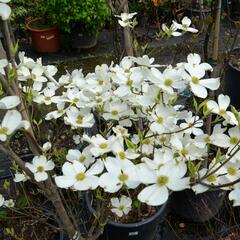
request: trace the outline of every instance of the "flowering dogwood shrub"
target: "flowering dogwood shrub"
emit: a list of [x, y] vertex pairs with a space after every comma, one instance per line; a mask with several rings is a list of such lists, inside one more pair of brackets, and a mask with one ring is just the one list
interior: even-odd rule
[[[125, 56], [118, 65], [113, 63], [109, 66], [105, 64], [96, 67], [93, 73], [84, 74], [80, 68], [56, 78], [57, 69], [54, 65], [43, 66], [41, 59], [34, 60], [19, 52], [19, 62], [9, 62], [4, 59], [0, 61], [0, 77], [5, 89], [5, 96], [0, 101], [0, 109], [5, 111], [0, 126], [0, 147], [12, 156], [19, 165], [14, 178], [15, 182], [35, 181], [42, 189], [54, 205], [70, 236], [79, 239], [79, 233], [72, 226], [57, 190], [56, 186], [67, 191], [85, 191], [106, 192], [109, 211], [121, 217], [130, 213], [133, 203], [147, 204], [151, 206], [159, 206], [167, 202], [170, 192], [191, 189], [197, 194], [216, 187], [231, 191], [229, 197], [235, 207], [240, 205], [240, 169], [240, 133], [239, 129], [240, 115], [236, 109], [230, 106], [230, 98], [220, 93], [217, 100], [208, 98], [209, 90], [217, 90], [220, 85], [220, 78], [208, 78], [208, 71], [214, 71], [208, 63], [202, 63], [199, 55], [195, 53], [187, 55], [187, 61], [163, 68], [146, 55], [142, 57]], [[50, 137], [41, 147], [35, 137], [37, 130], [33, 128], [32, 121], [37, 126], [44, 121], [46, 134], [54, 129], [48, 129], [48, 124], [55, 125], [62, 123], [69, 139], [77, 146], [69, 148], [63, 159], [59, 160], [54, 152], [55, 144]], [[9, 145], [11, 138], [18, 130], [25, 132], [32, 144], [31, 149], [35, 156], [30, 163], [18, 158]], [[191, 20], [185, 17], [180, 24], [174, 21], [171, 27], [162, 26], [163, 33], [170, 36], [179, 36], [186, 32], [198, 32], [191, 26]], [[121, 14], [119, 22], [123, 27], [134, 27], [133, 14]], [[192, 94], [192, 106], [180, 105], [178, 101], [182, 93], [189, 90]], [[3, 20], [9, 17], [11, 12], [7, 4], [8, 0], [0, 0], [0, 15]], [[28, 105], [32, 106], [30, 111], [40, 110], [43, 118], [38, 122], [26, 115]], [[6, 199], [0, 194], [0, 206], [13, 207], [15, 202]], [[213, 119], [212, 126], [205, 126], [210, 115]], [[101, 201], [105, 201], [106, 197], [98, 196]]]
[[[32, 163], [26, 163], [26, 167], [32, 172], [37, 183], [53, 176], [58, 187], [76, 191], [82, 191], [100, 189], [112, 195], [112, 211], [119, 216], [126, 214], [130, 211], [132, 199], [121, 196], [121, 190], [128, 189], [131, 198], [131, 192], [137, 193], [137, 197], [140, 202], [153, 206], [163, 205], [168, 200], [169, 192], [192, 188], [197, 194], [206, 191], [211, 187], [219, 186], [223, 189], [231, 189], [230, 200], [234, 200], [234, 205], [238, 205], [239, 187], [239, 142], [240, 138], [239, 125], [239, 113], [233, 108], [229, 108], [230, 101], [228, 96], [220, 94], [217, 102], [207, 99], [208, 93], [207, 89], [216, 90], [220, 87], [220, 78], [206, 78], [206, 72], [214, 70], [208, 63], [202, 63], [199, 54], [189, 54], [185, 62], [159, 70], [159, 65], [154, 64], [154, 59], [147, 56], [139, 57], [124, 57], [120, 63], [116, 64], [96, 66], [95, 72], [84, 75], [81, 70], [75, 70], [62, 76], [58, 80], [53, 77], [57, 70], [54, 66], [43, 66], [39, 58], [36, 62], [20, 53], [20, 62], [17, 68], [17, 72], [24, 97], [37, 105], [44, 105], [50, 109], [45, 116], [46, 121], [61, 121], [68, 127], [72, 129], [77, 149], [69, 149], [65, 161], [61, 167], [62, 174], [53, 175], [55, 165], [53, 159], [47, 159], [45, 155], [35, 156]], [[7, 141], [13, 132], [22, 127], [26, 128], [28, 124], [21, 120], [20, 113], [15, 110], [8, 110], [1, 124], [1, 142]], [[191, 91], [194, 104], [190, 110], [178, 103], [178, 98], [187, 88]], [[20, 99], [16, 97], [5, 97], [0, 102], [3, 109], [16, 107]], [[214, 114], [212, 133], [205, 133], [205, 122], [208, 114]], [[27, 180], [26, 173], [16, 173], [16, 182]], [[49, 142], [43, 145], [46, 153], [53, 146]], [[119, 192], [121, 199], [116, 198]], [[76, 130], [78, 134], [76, 139]]]

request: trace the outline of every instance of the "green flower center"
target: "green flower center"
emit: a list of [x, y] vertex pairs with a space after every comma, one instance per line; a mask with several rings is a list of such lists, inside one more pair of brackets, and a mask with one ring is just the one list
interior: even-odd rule
[[83, 173], [80, 173], [76, 175], [76, 180], [79, 181], [83, 181], [86, 177], [87, 176]]
[[210, 182], [215, 182], [216, 180], [216, 176], [215, 175], [211, 175], [207, 177], [207, 180]]
[[108, 144], [106, 143], [102, 143], [98, 146], [102, 149], [104, 149], [108, 147]]
[[162, 124], [164, 120], [163, 117], [159, 116], [158, 118], [157, 116], [157, 122], [158, 124]]
[[124, 207], [124, 205], [120, 205], [119, 208], [120, 211], [123, 211]]
[[118, 115], [118, 111], [116, 110], [114, 110], [110, 113], [115, 116], [116, 115]]
[[105, 84], [104, 83], [104, 80], [98, 80], [98, 84], [101, 85]]
[[188, 152], [184, 147], [181, 151], [182, 156], [185, 157], [187, 157], [185, 156], [189, 153]]
[[168, 87], [172, 85], [173, 81], [171, 79], [167, 79], [164, 81], [164, 85]]
[[79, 161], [83, 163], [86, 159], [87, 158], [83, 155], [81, 155], [79, 159]]
[[77, 103], [81, 100], [80, 99], [75, 97], [73, 100], [73, 103]]
[[143, 144], [148, 145], [151, 143], [150, 139], [145, 139], [143, 142]]
[[102, 101], [102, 98], [96, 98], [96, 102], [99, 103], [103, 102]]
[[192, 81], [194, 84], [198, 84], [200, 80], [198, 80], [200, 79], [194, 76], [192, 77]]
[[238, 143], [238, 138], [237, 137], [233, 137], [230, 139], [230, 143], [235, 145], [236, 144]]
[[226, 110], [222, 109], [220, 109], [219, 114], [220, 115], [225, 115], [226, 114]]
[[168, 183], [169, 179], [168, 176], [159, 176], [157, 180], [157, 184], [162, 187], [163, 186], [164, 186]]
[[38, 166], [37, 168], [37, 172], [44, 172], [44, 167], [42, 166]]
[[127, 157], [126, 156], [125, 152], [121, 151], [123, 152], [119, 152], [118, 154], [120, 159], [123, 160]]
[[128, 175], [123, 173], [124, 174], [119, 175], [119, 177], [118, 177], [120, 181], [124, 182], [124, 181], [128, 180]]
[[2, 134], [2, 135], [7, 133], [8, 130], [10, 130], [6, 127], [2, 127], [4, 128], [0, 128], [0, 134]]
[[235, 168], [231, 167], [230, 166], [227, 170], [229, 175], [233, 176], [237, 174], [237, 170]]
[[125, 129], [121, 129], [120, 132], [122, 135], [126, 134], [126, 130]]
[[133, 82], [133, 80], [129, 79], [128, 78], [127, 85], [128, 86], [132, 86]]
[[78, 124], [82, 124], [83, 122], [83, 116], [82, 115], [78, 115], [77, 118], [76, 123]]
[[45, 97], [45, 101], [50, 101], [51, 99], [51, 97], [47, 96]]
[[206, 143], [210, 143], [211, 142], [210, 137], [211, 136], [206, 136], [204, 139], [204, 140]]

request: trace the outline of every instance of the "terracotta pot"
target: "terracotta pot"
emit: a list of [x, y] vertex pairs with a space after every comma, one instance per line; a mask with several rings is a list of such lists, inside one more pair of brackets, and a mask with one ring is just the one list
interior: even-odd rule
[[60, 48], [60, 33], [58, 28], [54, 26], [53, 27], [49, 27], [45, 29], [36, 29], [31, 26], [34, 23], [41, 21], [41, 18], [38, 18], [34, 19], [28, 19], [26, 22], [26, 28], [30, 31], [34, 47], [37, 52], [46, 53], [50, 53], [57, 52]]

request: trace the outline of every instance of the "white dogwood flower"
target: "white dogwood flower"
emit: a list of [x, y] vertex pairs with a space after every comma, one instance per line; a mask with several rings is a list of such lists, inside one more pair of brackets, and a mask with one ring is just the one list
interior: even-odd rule
[[52, 146], [51, 142], [47, 142], [43, 144], [42, 148], [44, 152], [46, 152], [52, 148]]
[[64, 102], [60, 102], [58, 103], [57, 104], [57, 110], [53, 111], [48, 113], [45, 118], [46, 120], [57, 119], [64, 115], [67, 109], [65, 109], [65, 104]]
[[138, 173], [140, 177], [141, 182], [147, 185], [138, 195], [138, 199], [142, 202], [149, 204], [147, 205], [158, 206], [164, 204], [168, 199], [169, 193], [169, 189], [175, 191], [180, 191], [184, 189], [189, 188], [189, 183], [190, 177], [184, 177], [187, 169], [181, 168], [175, 168], [172, 164], [168, 164], [162, 167], [158, 170], [153, 170], [142, 164], [142, 167], [138, 169]]
[[5, 200], [2, 194], [0, 194], [0, 207], [2, 207], [4, 203]]
[[218, 78], [201, 79], [205, 76], [205, 72], [212, 69], [210, 65], [206, 63], [201, 63], [201, 59], [200, 55], [196, 54], [189, 54], [188, 57], [188, 63], [183, 63], [184, 68], [187, 72], [184, 76], [189, 83], [191, 90], [195, 96], [202, 98], [206, 98], [207, 96], [207, 89], [214, 90], [218, 89], [220, 85], [220, 79]]
[[24, 120], [22, 120], [22, 116], [21, 115], [18, 111], [14, 110], [9, 110], [5, 115], [0, 125], [0, 141], [6, 141], [8, 136], [9, 136], [13, 133], [19, 129], [23, 128], [28, 129], [30, 126], [29, 122]]
[[3, 97], [0, 101], [0, 109], [10, 109], [14, 108], [18, 105], [20, 104], [20, 98], [17, 96], [5, 96], [7, 97]]
[[55, 165], [53, 161], [51, 160], [47, 160], [47, 158], [43, 155], [39, 155], [41, 156], [35, 156], [32, 161], [32, 163], [26, 163], [25, 165], [34, 175], [34, 179], [38, 182], [44, 181], [48, 179], [48, 176], [47, 171], [50, 171], [54, 169]]
[[111, 143], [112, 145], [111, 139], [106, 139], [99, 134], [95, 135], [97, 136], [92, 136], [91, 138], [85, 134], [83, 136], [83, 140], [84, 140], [92, 144], [91, 149], [90, 147], [90, 152], [96, 157], [97, 157], [104, 154], [105, 153], [107, 153], [111, 151]]
[[230, 192], [228, 196], [230, 201], [233, 201], [233, 206], [240, 206], [240, 185], [239, 183], [234, 185], [234, 189]]
[[135, 166], [136, 165], [133, 165], [122, 168], [120, 163], [121, 162], [116, 159], [112, 157], [108, 157], [105, 161], [105, 166], [107, 170], [107, 172], [103, 173], [100, 177], [99, 181], [99, 185], [104, 189], [104, 191], [112, 193], [116, 192], [120, 189], [121, 189], [123, 185], [130, 189], [135, 189], [139, 184], [140, 183], [137, 175], [137, 170]]
[[61, 176], [57, 176], [55, 177], [55, 181], [58, 187], [63, 188], [67, 188], [71, 187], [75, 190], [83, 191], [88, 190], [93, 190], [97, 188], [99, 184], [99, 179], [96, 175], [100, 174], [103, 171], [104, 167], [103, 163], [101, 160], [97, 160], [88, 170], [80, 161], [67, 162], [63, 164], [62, 169], [63, 175]]
[[119, 101], [116, 101], [112, 102], [107, 102], [104, 106], [104, 111], [103, 118], [106, 120], [119, 120], [120, 118], [131, 114], [131, 112], [126, 103]]
[[121, 198], [111, 198], [111, 207], [112, 205], [111, 211], [117, 215], [119, 217], [123, 217], [121, 216], [126, 215], [131, 211], [132, 199], [124, 195], [121, 195]]
[[4, 22], [5, 20], [6, 22], [7, 18], [8, 20], [11, 14], [11, 9], [8, 5], [7, 3], [11, 2], [9, 1], [11, 0], [0, 0], [0, 16]]
[[184, 132], [190, 134], [198, 135], [202, 135], [203, 134], [203, 130], [201, 128], [203, 125], [203, 120], [198, 118], [200, 117], [198, 116], [193, 116], [192, 112], [188, 112], [186, 118], [184, 118], [185, 122], [180, 124], [180, 127], [183, 129], [185, 129]]
[[73, 135], [73, 140], [76, 145], [80, 144], [81, 140], [81, 136], [79, 135]]
[[18, 183], [19, 182], [25, 182], [31, 178], [25, 174], [27, 173], [24, 172], [22, 173], [15, 173], [13, 181]]
[[72, 149], [68, 150], [68, 155], [67, 153], [66, 159], [71, 162], [76, 161], [77, 161], [81, 162], [84, 166], [89, 167], [89, 165], [93, 163], [95, 160], [92, 155], [90, 151], [91, 145], [89, 145], [80, 152], [80, 151], [76, 149]]
[[66, 110], [66, 115], [64, 118], [65, 125], [66, 124], [71, 125], [72, 129], [81, 128], [90, 128], [93, 126], [94, 122], [94, 117], [92, 113], [90, 113], [90, 109], [84, 108], [86, 109], [79, 109], [73, 106]]
[[173, 24], [177, 27], [175, 28], [182, 30], [186, 32], [197, 33], [198, 31], [197, 29], [190, 27], [191, 23], [191, 19], [190, 19], [186, 16], [182, 19], [181, 24], [178, 23], [174, 21], [173, 20]]
[[53, 88], [45, 88], [42, 93], [36, 96], [33, 100], [35, 102], [41, 104], [50, 105], [54, 102], [56, 102], [58, 98], [56, 97], [55, 96], [55, 89]]
[[122, 13], [119, 15], [115, 15], [115, 17], [120, 18], [118, 21], [119, 24], [123, 27], [127, 27], [127, 26], [131, 27], [132, 25], [132, 21], [131, 21], [133, 17], [138, 13], [135, 12], [133, 13]]
[[4, 206], [8, 208], [11, 208], [15, 206], [14, 200], [13, 199], [9, 199], [4, 201]]
[[150, 81], [157, 85], [161, 89], [169, 94], [173, 94], [174, 93], [174, 89], [183, 89], [185, 86], [185, 82], [182, 77], [179, 71], [176, 70], [171, 68], [167, 68], [161, 73], [158, 69], [154, 68], [152, 68], [151, 71], [153, 75], [153, 76]]
[[230, 100], [229, 96], [221, 94], [218, 97], [218, 103], [212, 100], [209, 100], [207, 103], [207, 108], [212, 112], [221, 116], [222, 117], [228, 122], [233, 125], [238, 125], [238, 121], [237, 121], [235, 116], [234, 115], [231, 111], [227, 111], [227, 107], [228, 108], [230, 104]]
[[129, 149], [125, 150], [124, 147], [124, 145], [123, 138], [118, 138], [114, 141], [113, 142], [112, 147], [112, 151], [114, 154], [117, 160], [120, 161], [121, 168], [129, 166], [133, 164], [131, 160], [133, 160], [139, 157], [140, 154], [135, 153], [133, 152]]
[[120, 138], [129, 137], [130, 134], [128, 133], [128, 129], [125, 128], [120, 125], [116, 125], [118, 126], [113, 127], [113, 131], [116, 135], [116, 136]]
[[183, 34], [177, 31], [178, 29], [176, 25], [174, 24], [173, 24], [169, 27], [166, 26], [166, 24], [162, 24], [162, 28], [163, 32], [167, 34], [168, 37], [173, 36], [177, 37], [182, 35]]
[[168, 131], [174, 127], [176, 121], [176, 117], [173, 116], [176, 114], [173, 108], [169, 106], [165, 106], [158, 104], [155, 109], [155, 112], [151, 114], [151, 117], [153, 120], [152, 124], [150, 126], [151, 131], [155, 133], [161, 134], [167, 131]]

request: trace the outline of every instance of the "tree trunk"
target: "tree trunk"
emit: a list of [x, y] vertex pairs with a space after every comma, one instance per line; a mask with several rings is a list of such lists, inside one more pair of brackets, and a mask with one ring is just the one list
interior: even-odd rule
[[[126, 52], [128, 56], [133, 56], [133, 43], [132, 38], [131, 31], [129, 27], [125, 27], [123, 31], [124, 31], [124, 41]], [[126, 0], [123, 7], [123, 12], [129, 13], [128, 1]]]

